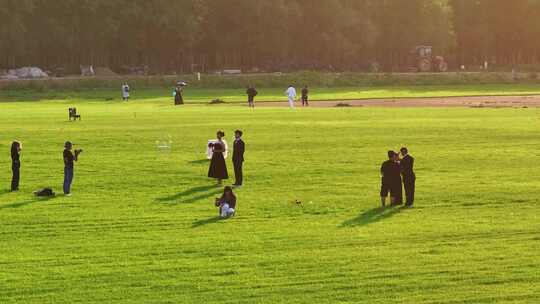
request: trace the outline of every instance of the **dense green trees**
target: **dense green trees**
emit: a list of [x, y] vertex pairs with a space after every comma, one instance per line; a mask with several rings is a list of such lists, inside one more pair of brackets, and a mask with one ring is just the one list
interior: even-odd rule
[[485, 61], [500, 65], [537, 64], [540, 60], [540, 0], [268, 0], [0, 0], [0, 68], [34, 65], [50, 68], [61, 66], [75, 71], [81, 63], [118, 69], [125, 65], [147, 65], [157, 72], [182, 72], [228, 68], [276, 70], [307, 69], [366, 70], [372, 62], [378, 62], [384, 70], [398, 70], [406, 68], [409, 51], [417, 44], [433, 44], [435, 52], [446, 56], [452, 65], [478, 65]]

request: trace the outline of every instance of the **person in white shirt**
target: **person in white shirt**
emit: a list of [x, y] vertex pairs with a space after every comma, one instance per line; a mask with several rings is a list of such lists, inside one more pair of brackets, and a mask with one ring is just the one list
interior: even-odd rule
[[288, 97], [288, 101], [290, 108], [294, 108], [294, 102], [296, 98], [297, 95], [296, 90], [293, 86], [294, 85], [290, 85], [286, 91], [285, 92], [285, 93]]
[[125, 82], [122, 86], [122, 97], [123, 101], [128, 101], [130, 96], [130, 89], [128, 84], [126, 83]]

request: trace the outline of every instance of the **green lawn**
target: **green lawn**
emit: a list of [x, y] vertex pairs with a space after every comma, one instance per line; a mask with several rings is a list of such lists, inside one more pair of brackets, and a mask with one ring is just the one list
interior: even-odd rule
[[[508, 84], [494, 85], [489, 85], [419, 86], [366, 87], [311, 88], [310, 99], [315, 100], [337, 100], [391, 98], [445, 97], [466, 96], [509, 95], [540, 95], [540, 86], [531, 84]], [[120, 90], [98, 89], [94, 90], [68, 91], [47, 90], [43, 91], [19, 90], [8, 90], [0, 91], [0, 101], [56, 100], [70, 100], [74, 101], [95, 100], [103, 101], [109, 99], [120, 100]], [[218, 98], [228, 102], [246, 102], [245, 89], [204, 89], [187, 87], [185, 91], [185, 98], [188, 103], [206, 103], [214, 99]], [[132, 88], [132, 100], [161, 101], [172, 101], [172, 89], [142, 89]], [[285, 89], [267, 88], [258, 88], [259, 94], [255, 101], [282, 101], [286, 99], [284, 93]]]
[[[0, 228], [0, 303], [438, 303], [540, 303], [540, 192], [539, 147], [540, 113], [538, 109], [402, 108], [312, 108], [308, 109], [262, 108], [194, 106], [172, 107], [168, 101], [133, 102], [126, 104], [91, 101], [0, 104], [0, 169]], [[222, 127], [230, 144], [233, 129], [244, 129], [247, 148], [245, 168], [246, 186], [237, 192], [239, 200], [238, 216], [228, 221], [217, 220], [213, 200], [220, 191], [206, 176], [205, 143]], [[415, 209], [378, 209], [379, 167], [389, 148], [396, 149], [406, 144], [416, 158], [417, 200]], [[61, 192], [63, 142], [69, 139], [85, 150], [75, 169], [74, 196], [43, 200], [33, 199], [31, 191], [48, 185]], [[23, 141], [21, 192], [7, 193], [10, 176], [9, 143], [16, 138]], [[67, 106], [76, 105], [83, 117], [82, 122], [67, 122]], [[172, 151], [157, 151], [156, 142], [171, 137]], [[296, 199], [303, 201], [303, 208], [290, 203]]]

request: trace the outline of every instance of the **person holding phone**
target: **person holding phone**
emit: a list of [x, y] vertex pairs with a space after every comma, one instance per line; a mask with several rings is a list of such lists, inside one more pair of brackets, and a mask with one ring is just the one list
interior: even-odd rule
[[63, 152], [64, 166], [64, 179], [63, 190], [65, 196], [71, 196], [71, 186], [74, 176], [74, 162], [78, 161], [78, 157], [82, 151], [82, 149], [77, 149], [72, 152], [73, 145], [70, 141], [66, 141], [64, 146], [65, 148]]

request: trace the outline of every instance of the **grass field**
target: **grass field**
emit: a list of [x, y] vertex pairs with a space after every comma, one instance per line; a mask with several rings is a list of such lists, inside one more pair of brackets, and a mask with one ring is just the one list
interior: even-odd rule
[[[488, 85], [483, 85], [405, 86], [359, 87], [334, 87], [330, 88], [320, 87], [311, 88], [310, 99], [315, 100], [343, 100], [366, 99], [393, 98], [451, 97], [463, 96], [512, 95], [540, 95], [540, 85], [530, 84], [524, 84]], [[76, 101], [95, 100], [103, 101], [110, 99], [120, 100], [120, 90], [99, 89], [95, 90], [66, 91], [56, 90], [37, 91], [33, 90], [0, 90], [0, 101], [65, 100]], [[214, 99], [218, 98], [228, 102], [246, 102], [245, 89], [205, 89], [188, 87], [185, 91], [185, 98], [187, 103], [207, 103]], [[172, 101], [172, 88], [150, 89], [139, 89], [132, 87], [132, 100], [159, 101]], [[255, 101], [283, 101], [285, 88], [281, 89], [271, 88], [258, 88], [259, 94]]]
[[[149, 99], [145, 102], [122, 103], [89, 101], [10, 102], [0, 104], [0, 162], [2, 186], [0, 192], [0, 303], [439, 303], [540, 303], [540, 196], [539, 145], [540, 115], [539, 109], [403, 108], [315, 108], [307, 109], [263, 108], [251, 111], [244, 107], [170, 106], [170, 102]], [[237, 217], [226, 221], [217, 220], [213, 200], [221, 191], [206, 176], [208, 163], [204, 154], [207, 139], [213, 138], [217, 129], [225, 129], [229, 143], [235, 128], [244, 129], [247, 148], [245, 168], [246, 186], [236, 192], [239, 202]], [[416, 158], [417, 198], [415, 209], [379, 208], [379, 167], [389, 147], [395, 149], [406, 144]], [[75, 168], [74, 196], [43, 200], [33, 199], [31, 191], [47, 185], [61, 191], [63, 142], [69, 139], [85, 150]], [[7, 193], [10, 178], [9, 143], [16, 138], [23, 141], [21, 192]], [[74, 104], [83, 116], [81, 122], [67, 122], [67, 107]], [[170, 137], [173, 142], [171, 151], [157, 151], [156, 142]], [[303, 208], [290, 202], [296, 199], [303, 201]]]

